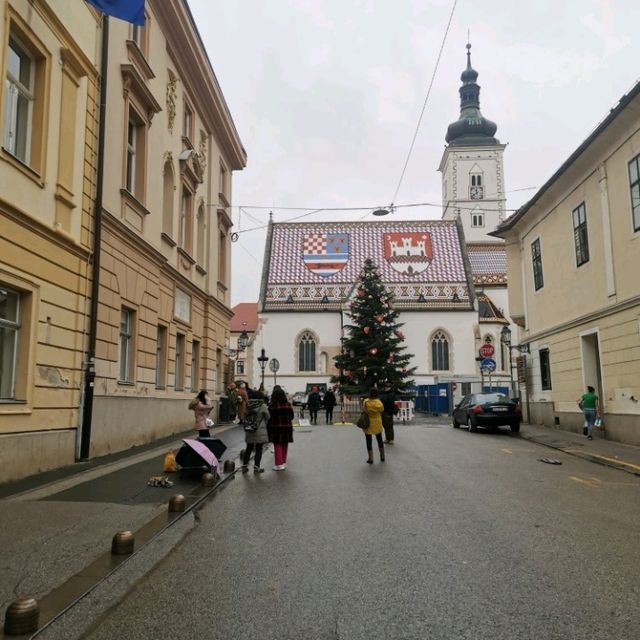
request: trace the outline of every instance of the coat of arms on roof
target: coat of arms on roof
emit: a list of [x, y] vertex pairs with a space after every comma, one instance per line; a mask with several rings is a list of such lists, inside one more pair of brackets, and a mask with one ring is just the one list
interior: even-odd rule
[[303, 236], [303, 262], [312, 273], [325, 277], [331, 276], [342, 270], [349, 260], [349, 235], [342, 233], [314, 233]]
[[407, 275], [419, 274], [428, 268], [433, 258], [431, 234], [427, 232], [398, 232], [384, 234], [384, 256], [388, 263], [395, 271]]

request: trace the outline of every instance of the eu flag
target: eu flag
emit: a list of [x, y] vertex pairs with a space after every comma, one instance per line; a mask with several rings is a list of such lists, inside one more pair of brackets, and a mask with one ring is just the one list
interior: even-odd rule
[[106, 14], [140, 26], [144, 26], [144, 12], [145, 0], [85, 0], [89, 3], [101, 11]]

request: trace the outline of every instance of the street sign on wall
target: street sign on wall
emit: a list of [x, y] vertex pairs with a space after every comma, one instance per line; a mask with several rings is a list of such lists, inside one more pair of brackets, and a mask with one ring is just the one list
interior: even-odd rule
[[279, 370], [279, 363], [278, 359], [274, 358], [272, 358], [269, 362], [269, 370], [275, 373]]
[[494, 359], [489, 358], [485, 358], [481, 361], [480, 366], [481, 370], [490, 373], [496, 371], [496, 363]]
[[495, 351], [495, 350], [492, 344], [488, 343], [484, 343], [480, 348], [479, 351], [480, 356], [481, 356], [486, 359], [490, 358], [494, 355]]

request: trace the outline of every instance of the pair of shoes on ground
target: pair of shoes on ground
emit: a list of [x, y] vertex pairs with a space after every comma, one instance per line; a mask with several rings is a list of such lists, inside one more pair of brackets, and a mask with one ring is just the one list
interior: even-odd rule
[[278, 471], [287, 469], [286, 468], [286, 463], [279, 465], [275, 465], [273, 468], [273, 470]]
[[385, 440], [384, 443], [385, 444], [389, 445], [393, 445], [395, 444], [394, 441]]
[[593, 440], [593, 436], [591, 435], [587, 435], [587, 439], [592, 440]]
[[[264, 469], [255, 465], [254, 466], [253, 470], [254, 474], [264, 473]], [[249, 469], [248, 465], [242, 465], [241, 469], [242, 473], [248, 473]]]

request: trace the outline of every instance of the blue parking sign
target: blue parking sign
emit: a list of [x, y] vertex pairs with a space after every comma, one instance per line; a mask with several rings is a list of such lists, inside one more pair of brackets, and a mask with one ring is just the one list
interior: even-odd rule
[[480, 370], [490, 373], [496, 371], [496, 363], [494, 359], [490, 358], [484, 358], [480, 363]]

